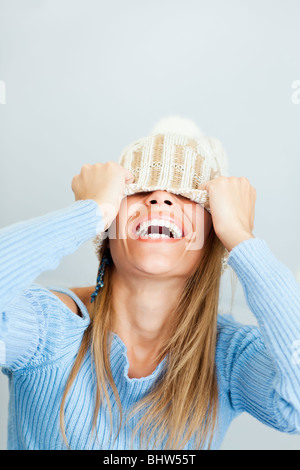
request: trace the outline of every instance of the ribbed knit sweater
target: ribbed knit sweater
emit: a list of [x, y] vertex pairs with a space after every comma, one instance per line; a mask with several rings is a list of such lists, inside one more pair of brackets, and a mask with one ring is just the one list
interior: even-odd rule
[[[77, 296], [66, 287], [44, 286], [33, 282], [44, 271], [57, 268], [63, 256], [72, 254], [83, 242], [91, 239], [103, 229], [102, 217], [97, 203], [91, 200], [76, 202], [60, 210], [6, 227], [0, 231], [0, 362], [9, 380], [9, 396], [8, 449], [66, 449], [59, 426], [59, 410], [66, 381], [80, 345], [83, 334], [89, 323], [89, 315], [85, 306]], [[214, 436], [212, 448], [218, 449], [231, 421], [244, 410], [262, 422], [278, 430], [289, 433], [300, 433], [300, 287], [290, 270], [275, 257], [264, 239], [252, 238], [239, 244], [230, 252], [228, 263], [235, 271], [242, 285], [248, 306], [257, 318], [258, 326], [242, 325], [229, 316], [219, 314], [216, 359], [219, 394], [218, 427]], [[95, 375], [91, 356], [88, 352], [67, 398], [65, 415], [66, 431], [71, 449], [130, 449], [132, 430], [139, 416], [134, 417], [122, 427], [118, 437], [114, 439], [119, 425], [117, 407], [112, 394], [113, 424], [112, 437], [108, 410], [105, 404], [101, 406], [97, 423], [97, 438], [90, 432], [95, 401]], [[145, 396], [158, 378], [163, 378], [165, 358], [150, 376], [139, 378], [129, 378], [126, 346], [116, 334], [112, 333], [112, 342], [110, 360], [113, 375], [120, 397], [125, 416], [132, 405]], [[68, 294], [75, 300], [83, 316], [75, 315], [50, 289]], [[138, 435], [133, 443], [132, 449], [139, 449]], [[184, 449], [194, 449], [192, 438]], [[156, 449], [164, 449], [162, 441]]]

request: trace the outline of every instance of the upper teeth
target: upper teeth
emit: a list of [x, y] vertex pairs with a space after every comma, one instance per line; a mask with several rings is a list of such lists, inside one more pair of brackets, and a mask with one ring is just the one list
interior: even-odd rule
[[[150, 234], [148, 235], [148, 228], [150, 226], [164, 226], [168, 228], [172, 233], [174, 238], [182, 238], [182, 232], [179, 227], [170, 221], [161, 219], [154, 219], [142, 222], [136, 232], [137, 236], [142, 236], [149, 235], [147, 236], [153, 236], [156, 234]], [[166, 237], [166, 235], [160, 233], [159, 237]]]

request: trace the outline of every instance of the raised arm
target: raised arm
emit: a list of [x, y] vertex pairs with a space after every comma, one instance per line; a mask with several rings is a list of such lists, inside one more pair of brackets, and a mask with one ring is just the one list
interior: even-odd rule
[[[66, 208], [35, 218], [6, 227], [0, 231], [0, 364], [8, 368], [18, 368], [22, 367], [34, 358], [40, 357], [45, 346], [45, 340], [52, 335], [58, 335], [59, 323], [64, 327], [62, 319], [49, 322], [49, 316], [45, 310], [55, 311], [57, 305], [51, 310], [53, 299], [49, 298], [43, 308], [46, 291], [39, 290], [31, 283], [44, 271], [57, 268], [63, 256], [71, 254], [84, 242], [97, 235], [110, 225], [119, 208], [128, 174], [120, 165], [109, 162], [105, 164], [86, 165], [82, 168], [81, 173], [73, 178], [72, 185], [76, 201]], [[49, 323], [54, 330], [49, 331]]]
[[243, 242], [237, 246], [231, 251], [228, 262], [235, 271], [243, 287], [248, 305], [258, 320], [259, 327], [243, 326], [238, 327], [227, 324], [226, 329], [227, 333], [224, 337], [229, 344], [224, 348], [224, 361], [231, 402], [233, 409], [238, 412], [246, 411], [264, 423], [284, 432], [300, 433], [300, 359], [299, 355], [300, 323], [300, 286], [290, 270], [277, 260], [264, 240], [258, 239], [251, 239]]
[[265, 241], [254, 237], [252, 233], [254, 226], [254, 212], [256, 197], [256, 191], [245, 177], [221, 177], [204, 184], [204, 188], [209, 192], [211, 214], [216, 233], [230, 254], [227, 262], [235, 270], [243, 287], [248, 305], [258, 320], [259, 329], [244, 327], [233, 329], [230, 344], [223, 352], [226, 358], [226, 374], [229, 385], [229, 394], [233, 408], [237, 411], [247, 411], [262, 421], [279, 429], [291, 432], [300, 432], [300, 361], [295, 360], [295, 345], [299, 347], [300, 331], [300, 287], [290, 270], [277, 260], [268, 247]]
[[29, 285], [44, 271], [57, 268], [63, 256], [73, 253], [83, 242], [96, 235], [97, 230], [103, 230], [102, 218], [97, 202], [90, 200], [75, 202], [68, 207], [45, 215], [22, 222], [17, 223], [0, 230], [0, 311], [3, 312], [20, 292]]
[[10, 303], [22, 290], [28, 286], [44, 271], [57, 268], [63, 256], [73, 253], [84, 242], [102, 232], [109, 226], [118, 212], [126, 180], [130, 178], [129, 172], [114, 162], [109, 162], [105, 164], [84, 165], [79, 175], [73, 176], [72, 187], [76, 201], [68, 207], [36, 218], [14, 224], [0, 230], [0, 312], [4, 311]]

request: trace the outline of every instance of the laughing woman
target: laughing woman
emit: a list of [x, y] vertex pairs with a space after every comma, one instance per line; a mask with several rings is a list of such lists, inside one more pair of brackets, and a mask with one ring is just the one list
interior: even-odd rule
[[[192, 121], [172, 117], [159, 123], [150, 136], [139, 140], [125, 148], [118, 163], [112, 162], [84, 166], [71, 182], [76, 201], [68, 207], [31, 220], [17, 223], [0, 231], [1, 268], [0, 287], [0, 358], [4, 373], [9, 377], [9, 395], [8, 449], [218, 449], [232, 419], [245, 411], [275, 429], [289, 433], [300, 433], [300, 363], [294, 352], [300, 338], [300, 288], [290, 270], [277, 260], [264, 240], [253, 236], [256, 193], [247, 178], [228, 176], [225, 156], [220, 143], [215, 139], [202, 136]], [[96, 285], [71, 289], [55, 286], [44, 287], [33, 282], [44, 271], [57, 268], [63, 256], [73, 253], [84, 241], [94, 239], [99, 264]], [[258, 320], [258, 327], [241, 325], [229, 317], [218, 314], [220, 279], [227, 265], [233, 269], [242, 285], [248, 305]]]

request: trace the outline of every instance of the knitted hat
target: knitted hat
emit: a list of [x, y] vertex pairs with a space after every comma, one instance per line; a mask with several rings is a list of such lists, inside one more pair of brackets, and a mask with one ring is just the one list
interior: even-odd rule
[[[192, 120], [176, 116], [171, 116], [162, 119], [157, 123], [148, 137], [140, 138], [124, 148], [119, 159], [118, 163], [131, 172], [134, 177], [134, 183], [125, 185], [124, 196], [146, 191], [163, 190], [183, 196], [202, 205], [210, 213], [209, 200], [207, 191], [198, 187], [203, 183], [220, 176], [228, 176], [228, 165], [225, 151], [218, 139], [205, 136]], [[95, 240], [96, 251], [98, 255], [102, 240], [101, 233]]]
[[186, 197], [191, 200], [200, 203], [210, 212], [207, 190], [199, 189], [200, 184], [222, 175], [228, 176], [227, 159], [223, 147], [217, 139], [204, 136], [194, 122], [188, 119], [176, 116], [173, 116], [160, 120], [154, 128], [150, 136], [142, 138], [132, 143], [123, 149], [118, 163], [133, 173], [135, 179], [134, 183], [126, 185], [124, 195], [129, 195], [139, 192], [159, 190], [163, 190]]

